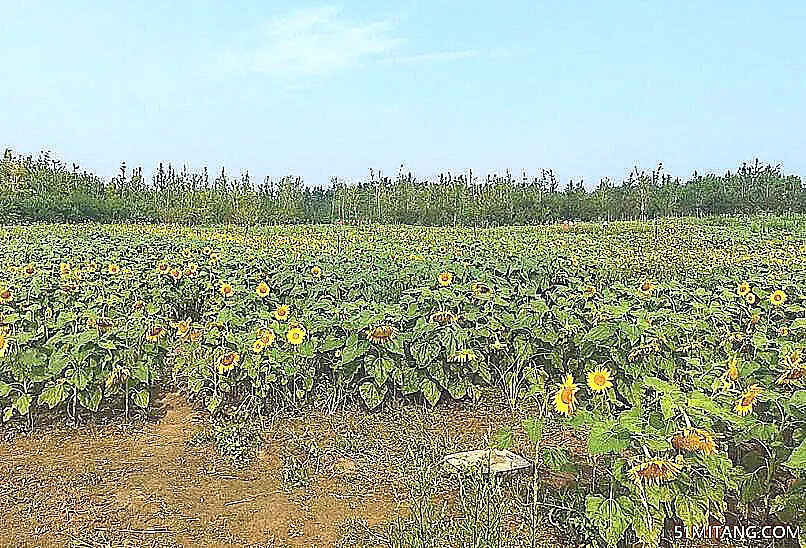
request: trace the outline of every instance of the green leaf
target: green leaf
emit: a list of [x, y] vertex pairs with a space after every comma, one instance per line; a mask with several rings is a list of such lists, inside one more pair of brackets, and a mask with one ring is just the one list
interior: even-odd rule
[[523, 421], [522, 425], [528, 436], [532, 444], [537, 444], [542, 437], [542, 433], [544, 428], [544, 420], [541, 418], [537, 419], [528, 419]]
[[612, 452], [617, 453], [624, 449], [628, 446], [629, 435], [619, 428], [615, 421], [604, 419], [594, 423], [591, 428], [590, 434], [588, 440], [588, 452], [593, 455]]
[[9, 394], [11, 390], [11, 386], [8, 384], [4, 382], [0, 381], [0, 397], [4, 397], [8, 395]]
[[148, 389], [141, 389], [134, 394], [133, 402], [139, 407], [144, 409], [148, 407], [150, 398], [150, 393]]
[[51, 410], [67, 398], [67, 392], [63, 382], [56, 382], [44, 388], [38, 397], [38, 402], [41, 404], [46, 404]]
[[801, 470], [806, 468], [806, 438], [793, 450], [788, 460], [783, 465], [789, 468], [796, 470]]
[[675, 501], [675, 509], [677, 514], [681, 519], [686, 527], [700, 526], [705, 524], [708, 516], [708, 504], [697, 498], [692, 497], [685, 494], [679, 494]]
[[514, 434], [511, 428], [503, 427], [498, 430], [495, 435], [493, 442], [494, 446], [498, 449], [502, 450], [511, 448], [514, 444]]
[[29, 395], [23, 394], [17, 398], [12, 404], [13, 408], [17, 410], [21, 415], [25, 415], [28, 413], [32, 399]]
[[86, 408], [94, 412], [98, 410], [102, 397], [102, 393], [100, 387], [96, 385], [97, 386], [92, 386], [86, 390], [82, 390], [78, 395], [79, 402]]
[[439, 400], [441, 395], [441, 391], [438, 385], [429, 379], [427, 378], [421, 379], [420, 389], [427, 401], [433, 406], [437, 404]]
[[616, 327], [610, 323], [601, 323], [588, 331], [583, 340], [599, 343], [606, 341], [612, 337], [616, 330]]
[[364, 382], [359, 388], [360, 395], [369, 409], [375, 409], [381, 404], [385, 396], [385, 390], [383, 393], [377, 388], [373, 382]]
[[[586, 498], [586, 513], [588, 517], [596, 526], [602, 536], [609, 546], [616, 546], [629, 525], [629, 519], [619, 501], [610, 498], [606, 499], [600, 496], [594, 495], [588, 495]], [[630, 508], [626, 508], [629, 514]]]

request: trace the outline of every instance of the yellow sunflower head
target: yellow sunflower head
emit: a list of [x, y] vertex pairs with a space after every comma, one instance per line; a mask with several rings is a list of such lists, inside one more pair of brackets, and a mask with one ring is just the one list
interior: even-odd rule
[[252, 351], [257, 354], [258, 354], [262, 353], [266, 346], [261, 339], [256, 339], [253, 343], [252, 347]]
[[14, 296], [13, 292], [8, 288], [0, 287], [0, 304], [4, 304], [8, 303], [12, 301]]
[[758, 397], [763, 392], [763, 388], [755, 384], [749, 386], [737, 401], [734, 409], [739, 416], [745, 416], [751, 413]]
[[225, 298], [229, 298], [233, 294], [234, 290], [232, 285], [226, 282], [221, 284], [219, 291]]
[[381, 324], [367, 329], [367, 340], [376, 344], [385, 344], [391, 341], [396, 337], [398, 332], [396, 328], [389, 324]]
[[770, 301], [773, 305], [777, 306], [781, 306], [786, 302], [787, 296], [785, 292], [781, 290], [777, 290], [770, 295]]
[[259, 329], [258, 332], [258, 339], [263, 343], [264, 347], [270, 346], [275, 342], [276, 336], [273, 330], [269, 329]]
[[170, 267], [168, 263], [164, 261], [161, 261], [157, 263], [156, 268], [157, 271], [162, 274], [168, 274], [170, 269]]
[[270, 291], [269, 287], [266, 283], [261, 281], [257, 286], [256, 290], [256, 294], [261, 298], [265, 298], [269, 295]]
[[745, 302], [750, 305], [754, 305], [757, 301], [757, 298], [755, 294], [751, 292], [749, 292], [743, 297], [745, 298]]
[[186, 337], [192, 326], [192, 322], [189, 318], [178, 322], [172, 322], [171, 326], [176, 329], [176, 336], [182, 338]]
[[107, 270], [110, 275], [116, 275], [120, 273], [120, 266], [114, 263], [112, 263], [108, 265], [108, 269]]
[[438, 282], [440, 286], [444, 287], [448, 286], [452, 283], [453, 279], [453, 274], [448, 271], [442, 271], [438, 276]]
[[0, 359], [4, 356], [9, 346], [9, 342], [5, 332], [2, 330], [0, 330]]
[[301, 344], [304, 340], [306, 333], [305, 329], [299, 325], [295, 325], [290, 327], [287, 334], [287, 339], [289, 343], [296, 346]]
[[314, 277], [318, 277], [317, 278], [321, 276], [322, 272], [321, 268], [318, 266], [313, 266], [311, 269], [311, 273]]
[[592, 297], [595, 295], [596, 291], [596, 287], [590, 284], [585, 287], [584, 293], [586, 297]]
[[431, 322], [437, 323], [441, 325], [446, 325], [455, 322], [457, 319], [455, 315], [449, 311], [444, 310], [440, 310], [433, 313], [430, 318]]
[[285, 304], [276, 307], [275, 311], [273, 313], [274, 318], [279, 321], [284, 321], [288, 320], [290, 312], [290, 306]]
[[463, 349], [455, 352], [448, 357], [449, 362], [464, 364], [474, 361], [478, 358], [477, 357], [474, 351], [469, 349]]
[[559, 386], [555, 395], [555, 407], [556, 411], [565, 415], [569, 416], [574, 413], [577, 404], [576, 395], [578, 388], [573, 379], [572, 375], [568, 374]]
[[736, 290], [738, 295], [743, 297], [747, 295], [750, 291], [750, 286], [748, 282], [744, 281], [740, 283], [739, 283]]
[[25, 275], [29, 276], [33, 276], [36, 272], [36, 269], [33, 263], [26, 265], [23, 270]]
[[646, 280], [640, 285], [639, 289], [642, 294], [647, 295], [651, 294], [654, 288], [654, 284], [651, 280]]
[[631, 468], [628, 472], [628, 476], [638, 485], [646, 485], [659, 484], [664, 481], [674, 479], [682, 470], [683, 465], [680, 459], [676, 461], [667, 459], [648, 459]]
[[218, 361], [218, 370], [220, 374], [222, 374], [235, 368], [239, 362], [240, 358], [239, 354], [235, 352], [228, 352], [221, 356]]
[[152, 342], [156, 342], [163, 337], [167, 333], [164, 327], [160, 325], [154, 325], [147, 331], [145, 336], [146, 340]]
[[613, 386], [611, 379], [611, 372], [606, 368], [598, 368], [593, 371], [589, 372], [587, 376], [587, 384], [594, 392], [602, 391]]
[[727, 379], [733, 381], [739, 379], [739, 371], [738, 364], [739, 362], [738, 357], [734, 356], [729, 359], [726, 374]]
[[694, 452], [698, 451], [707, 456], [716, 453], [716, 445], [714, 437], [712, 433], [700, 428], [686, 428], [672, 436], [671, 443], [676, 449], [689, 452]]
[[168, 274], [171, 279], [175, 281], [176, 281], [180, 280], [183, 274], [182, 271], [177, 268], [172, 268], [169, 272]]
[[781, 374], [776, 381], [776, 384], [781, 385], [793, 384], [803, 379], [806, 375], [806, 368], [799, 366], [790, 367]]

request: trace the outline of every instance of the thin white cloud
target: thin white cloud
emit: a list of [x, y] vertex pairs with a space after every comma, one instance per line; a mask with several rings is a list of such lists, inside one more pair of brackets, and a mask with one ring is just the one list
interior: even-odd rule
[[274, 19], [265, 24], [249, 45], [226, 53], [223, 57], [224, 65], [233, 70], [281, 75], [317, 75], [343, 71], [367, 64], [385, 63], [406, 64], [446, 62], [469, 58], [476, 54], [471, 51], [444, 52], [404, 55], [399, 52], [406, 41], [396, 34], [395, 24], [390, 20], [355, 22], [345, 19], [340, 9], [331, 5], [294, 12]]

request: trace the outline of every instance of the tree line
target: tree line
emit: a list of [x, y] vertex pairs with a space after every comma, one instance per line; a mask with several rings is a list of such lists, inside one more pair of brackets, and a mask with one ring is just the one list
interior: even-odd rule
[[196, 171], [160, 164], [150, 178], [144, 177], [142, 167], [130, 169], [123, 163], [118, 174], [108, 180], [52, 157], [49, 152], [25, 156], [6, 150], [0, 163], [0, 218], [8, 222], [43, 221], [152, 222], [194, 224], [235, 223], [365, 223], [487, 226], [546, 223], [564, 219], [599, 220], [644, 219], [672, 216], [806, 212], [806, 189], [800, 176], [784, 174], [781, 166], [761, 163], [758, 159], [723, 174], [696, 172], [685, 180], [664, 172], [662, 164], [650, 171], [636, 168], [621, 182], [604, 178], [593, 188], [586, 188], [582, 181], [561, 182], [554, 170], [543, 169], [534, 175], [506, 173], [480, 176], [471, 170], [461, 173], [443, 173], [425, 180], [401, 169], [394, 177], [370, 170], [368, 178], [351, 184], [334, 177], [329, 185], [307, 186], [299, 176], [253, 180], [247, 172], [236, 177], [223, 170], [212, 175], [206, 168]]

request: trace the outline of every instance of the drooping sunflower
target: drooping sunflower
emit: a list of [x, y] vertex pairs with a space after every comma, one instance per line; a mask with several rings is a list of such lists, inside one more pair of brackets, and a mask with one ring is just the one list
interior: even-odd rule
[[776, 306], [781, 306], [786, 302], [787, 296], [785, 292], [781, 290], [777, 290], [771, 294], [769, 299], [772, 304]]
[[396, 337], [398, 332], [396, 328], [389, 324], [381, 324], [367, 329], [367, 338], [370, 342], [383, 345], [391, 341]]
[[584, 293], [586, 297], [592, 297], [595, 295], [596, 291], [596, 287], [590, 284], [585, 287]]
[[806, 376], [806, 368], [799, 366], [793, 366], [784, 371], [778, 378], [776, 381], [776, 384], [781, 385], [791, 384], [801, 380]]
[[565, 415], [569, 416], [574, 413], [577, 401], [576, 398], [576, 394], [579, 390], [573, 379], [572, 375], [568, 374], [559, 386], [555, 396], [555, 407], [556, 411]]
[[256, 294], [261, 298], [265, 298], [269, 295], [270, 291], [269, 287], [265, 282], [261, 281], [257, 286], [256, 290]]
[[642, 294], [647, 295], [651, 294], [654, 288], [654, 284], [651, 280], [646, 280], [640, 285], [639, 289]]
[[284, 321], [288, 320], [290, 312], [290, 306], [285, 304], [276, 307], [273, 313], [274, 318], [279, 321]]
[[744, 296], [746, 304], [753, 305], [756, 303], [757, 299], [756, 295], [754, 293], [750, 292]]
[[145, 336], [146, 340], [150, 342], [156, 342], [163, 337], [167, 333], [164, 327], [160, 325], [154, 325], [148, 330]]
[[594, 392], [602, 391], [613, 386], [611, 379], [611, 372], [606, 368], [600, 367], [588, 373], [587, 378], [587, 384]]
[[301, 345], [305, 337], [306, 333], [305, 329], [300, 325], [291, 326], [287, 334], [287, 339], [290, 344], [295, 345]]
[[252, 347], [252, 351], [257, 354], [258, 354], [262, 353], [266, 346], [261, 339], [256, 339], [253, 343]]
[[8, 339], [4, 331], [0, 330], [0, 358], [4, 357], [9, 345]]
[[694, 452], [698, 451], [707, 456], [716, 453], [716, 445], [714, 437], [712, 433], [700, 428], [686, 428], [673, 435], [671, 440], [672, 446], [679, 450], [690, 452]]
[[111, 263], [110, 265], [109, 263], [107, 270], [110, 275], [116, 275], [120, 273], [120, 266], [115, 263]]
[[790, 352], [784, 357], [784, 361], [788, 366], [792, 367], [796, 367], [802, 365], [803, 359], [801, 349], [795, 349]]
[[661, 459], [651, 459], [645, 460], [633, 467], [628, 471], [628, 475], [637, 485], [649, 485], [656, 484], [673, 479], [682, 471], [683, 465], [683, 460], [681, 455], [677, 460]]
[[235, 368], [238, 364], [240, 359], [240, 355], [235, 352], [228, 352], [221, 356], [218, 361], [218, 368], [219, 374], [223, 374], [225, 372], [230, 371]]
[[474, 361], [478, 358], [477, 357], [474, 351], [470, 349], [463, 349], [455, 352], [448, 357], [449, 362], [464, 364]]
[[748, 282], [744, 281], [740, 283], [739, 283], [736, 290], [738, 295], [739, 296], [743, 297], [750, 293], [750, 286]]
[[321, 276], [322, 272], [321, 268], [318, 266], [313, 266], [311, 269], [311, 273], [314, 277], [318, 277], [317, 278]]
[[219, 291], [225, 298], [229, 298], [233, 294], [234, 290], [232, 285], [226, 282], [221, 284]]
[[265, 347], [271, 346], [274, 342], [276, 338], [274, 331], [270, 329], [265, 329], [263, 328], [258, 330], [258, 339], [263, 343]]
[[6, 304], [12, 301], [14, 296], [13, 292], [7, 288], [0, 288], [0, 304]]
[[471, 285], [471, 291], [475, 297], [485, 297], [489, 296], [492, 292], [491, 288], [482, 282], [473, 282]]
[[450, 323], [455, 322], [457, 318], [452, 312], [444, 310], [440, 310], [431, 314], [430, 320], [435, 323], [442, 325], [446, 325]]
[[438, 282], [440, 286], [444, 287], [448, 286], [452, 283], [453, 279], [453, 274], [448, 271], [442, 271], [438, 276]]
[[729, 359], [727, 369], [725, 374], [727, 379], [734, 381], [739, 378], [738, 357], [734, 356]]
[[739, 416], [745, 416], [751, 413], [754, 405], [759, 395], [763, 392], [763, 388], [755, 384], [749, 386], [737, 401], [734, 408], [736, 412]]

